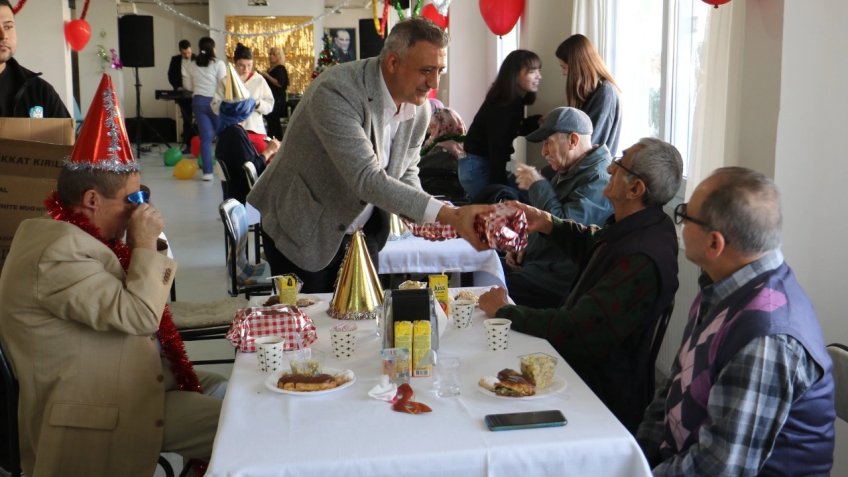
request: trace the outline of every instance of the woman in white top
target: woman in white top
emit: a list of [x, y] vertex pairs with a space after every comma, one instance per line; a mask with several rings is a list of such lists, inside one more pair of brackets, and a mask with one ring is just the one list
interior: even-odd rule
[[[261, 155], [266, 147], [265, 138], [267, 134], [263, 116], [271, 112], [274, 107], [275, 100], [272, 91], [264, 78], [253, 70], [253, 55], [251, 49], [238, 42], [233, 55], [234, 65], [239, 77], [246, 87], [250, 95], [255, 101], [255, 107], [252, 113], [244, 122], [243, 126], [252, 142]], [[212, 104], [212, 109], [218, 115], [220, 106], [225, 94], [225, 81], [219, 81]]]
[[204, 37], [199, 40], [198, 46], [200, 53], [188, 69], [190, 83], [187, 88], [193, 92], [192, 106], [198, 128], [201, 145], [201, 154], [203, 165], [203, 172], [202, 179], [210, 182], [213, 178], [212, 168], [213, 152], [212, 144], [218, 125], [218, 117], [212, 110], [211, 105], [218, 82], [226, 76], [225, 62], [217, 59], [215, 53], [215, 41], [208, 37]]

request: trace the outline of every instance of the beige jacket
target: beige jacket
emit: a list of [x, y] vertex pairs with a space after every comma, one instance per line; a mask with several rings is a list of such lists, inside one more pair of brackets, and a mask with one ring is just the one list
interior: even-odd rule
[[154, 472], [163, 437], [164, 389], [162, 368], [155, 336], [177, 264], [156, 251], [135, 249], [126, 275], [113, 251], [74, 225], [49, 219], [33, 219], [24, 221], [17, 230], [0, 278], [0, 337], [10, 356], [20, 384], [19, 414], [21, 455], [25, 474], [32, 477], [67, 475], [88, 476], [151, 476]]

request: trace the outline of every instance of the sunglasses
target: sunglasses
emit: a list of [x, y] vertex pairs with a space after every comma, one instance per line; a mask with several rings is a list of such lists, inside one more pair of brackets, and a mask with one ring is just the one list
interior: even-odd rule
[[129, 194], [126, 198], [127, 202], [137, 205], [141, 205], [149, 202], [150, 196], [150, 190], [146, 185], [141, 185], [139, 191]]

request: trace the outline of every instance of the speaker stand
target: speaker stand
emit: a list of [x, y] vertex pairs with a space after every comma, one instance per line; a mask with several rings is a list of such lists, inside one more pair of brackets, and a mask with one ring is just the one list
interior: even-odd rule
[[136, 159], [140, 159], [142, 146], [143, 128], [145, 127], [152, 131], [156, 137], [170, 149], [172, 146], [161, 135], [158, 131], [146, 122], [141, 113], [140, 94], [141, 86], [138, 67], [134, 67], [135, 71], [135, 81], [136, 105], [135, 130], [136, 144]]

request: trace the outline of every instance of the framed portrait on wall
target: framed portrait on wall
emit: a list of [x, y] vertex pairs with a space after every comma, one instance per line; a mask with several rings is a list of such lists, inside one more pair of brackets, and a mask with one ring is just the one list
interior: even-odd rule
[[341, 63], [352, 61], [357, 59], [356, 28], [328, 28], [327, 32], [331, 38], [332, 46], [336, 56]]

